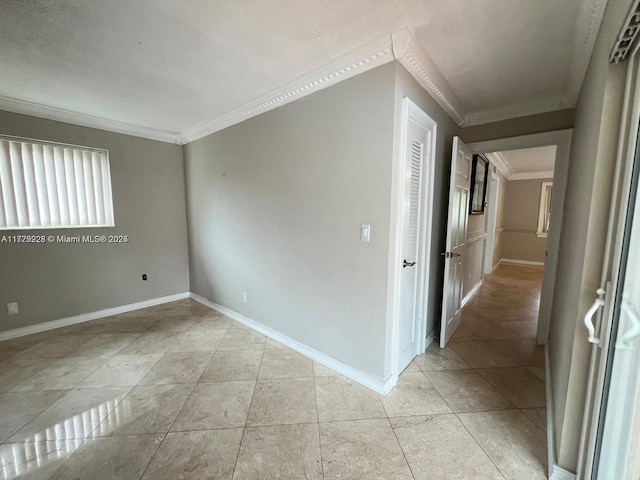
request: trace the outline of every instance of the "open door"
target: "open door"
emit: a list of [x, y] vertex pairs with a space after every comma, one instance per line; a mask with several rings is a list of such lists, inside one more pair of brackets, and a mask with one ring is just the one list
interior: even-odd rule
[[473, 155], [470, 149], [456, 136], [453, 141], [447, 226], [447, 230], [445, 250], [442, 254], [445, 259], [445, 269], [443, 293], [442, 315], [440, 337], [440, 347], [444, 348], [450, 340], [461, 321], [461, 305], [463, 289], [463, 266], [467, 231], [470, 179], [472, 160]]

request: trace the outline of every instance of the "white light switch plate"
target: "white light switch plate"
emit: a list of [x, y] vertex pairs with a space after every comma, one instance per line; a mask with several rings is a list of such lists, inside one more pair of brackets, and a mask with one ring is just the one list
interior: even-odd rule
[[9, 315], [17, 314], [19, 313], [18, 304], [17, 302], [7, 303], [7, 310]]
[[362, 224], [361, 227], [361, 237], [360, 237], [362, 242], [369, 242], [370, 240], [371, 227], [370, 224]]

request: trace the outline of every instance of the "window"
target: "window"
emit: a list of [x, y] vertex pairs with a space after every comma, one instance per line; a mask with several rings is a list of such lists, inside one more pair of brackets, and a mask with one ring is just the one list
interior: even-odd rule
[[548, 233], [550, 221], [552, 192], [553, 182], [543, 182], [542, 184], [540, 201], [537, 234], [537, 236], [546, 238]]
[[108, 154], [106, 150], [25, 139], [0, 135], [0, 230], [85, 227], [105, 227], [114, 226], [111, 184]]

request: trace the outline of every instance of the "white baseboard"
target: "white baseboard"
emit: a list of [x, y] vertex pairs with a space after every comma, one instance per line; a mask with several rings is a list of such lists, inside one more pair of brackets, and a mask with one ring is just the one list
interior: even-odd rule
[[483, 283], [483, 279], [480, 279], [470, 290], [461, 301], [461, 307], [464, 307], [471, 299], [477, 292], [481, 287]]
[[507, 264], [532, 265], [530, 266], [544, 266], [544, 262], [530, 261], [516, 259], [502, 258], [501, 258], [498, 264], [504, 263]]
[[370, 389], [379, 394], [386, 395], [395, 387], [396, 380], [393, 376], [383, 380], [361, 371], [285, 335], [255, 321], [245, 316], [211, 301], [195, 293], [191, 292], [188, 296], [196, 301], [215, 310], [240, 323], [274, 340], [275, 340], [325, 366]]
[[177, 294], [161, 297], [126, 305], [101, 310], [37, 324], [11, 330], [0, 332], [0, 341], [11, 339], [77, 324], [106, 317], [140, 309], [184, 299], [189, 297], [189, 292], [184, 292]]
[[551, 473], [549, 477], [550, 480], [576, 480], [576, 475], [554, 464]]

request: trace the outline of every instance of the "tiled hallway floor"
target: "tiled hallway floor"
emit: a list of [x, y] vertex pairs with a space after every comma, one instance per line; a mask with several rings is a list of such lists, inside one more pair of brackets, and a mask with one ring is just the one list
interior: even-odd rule
[[382, 479], [543, 479], [545, 459], [543, 353], [533, 343], [541, 269], [504, 266], [496, 270], [464, 311], [463, 323], [449, 347], [442, 351], [433, 346], [405, 370], [395, 390], [384, 398], [297, 353], [191, 300], [186, 300], [0, 343], [0, 478], [59, 479]]

